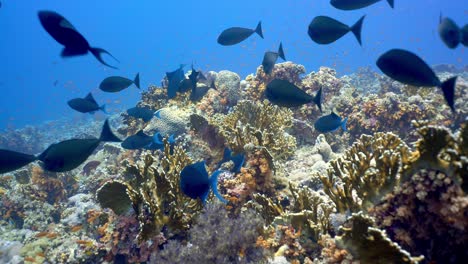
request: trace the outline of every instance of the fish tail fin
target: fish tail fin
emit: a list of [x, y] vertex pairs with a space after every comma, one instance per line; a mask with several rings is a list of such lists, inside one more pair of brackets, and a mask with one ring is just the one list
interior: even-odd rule
[[322, 93], [322, 87], [321, 87], [313, 99], [313, 101], [317, 106], [319, 109], [321, 113], [322, 111], [321, 101]]
[[387, 0], [388, 4], [392, 7], [390, 8], [394, 8], [394, 0]]
[[122, 142], [122, 140], [117, 137], [112, 131], [109, 124], [108, 120], [107, 118], [103, 126], [101, 134], [99, 140], [105, 142]]
[[285, 62], [286, 60], [282, 44], [280, 41], [280, 47], [279, 45], [278, 53], [279, 57], [281, 57]]
[[255, 30], [255, 31], [262, 39], [264, 38], [262, 30], [261, 21], [259, 21], [259, 22]]
[[163, 145], [163, 142], [161, 141], [162, 137], [160, 133], [158, 132], [156, 132], [153, 136], [153, 141], [154, 143], [159, 145]]
[[216, 170], [211, 176], [209, 179], [209, 180], [211, 187], [212, 190], [214, 194], [218, 199], [224, 203], [227, 203], [227, 199], [226, 201], [223, 196], [219, 193], [217, 186], [218, 178], [219, 174], [223, 171], [221, 170]]
[[102, 56], [103, 52], [104, 54], [108, 54], [110, 56], [118, 62], [119, 62], [114, 56], [107, 51], [101, 48], [90, 48], [89, 50], [97, 60], [106, 66], [107, 66], [114, 69], [118, 69], [119, 68], [110, 65], [103, 60]]
[[158, 119], [162, 119], [161, 114], [162, 109], [157, 110], [155, 113], [154, 111], [154, 116], [158, 118]]
[[456, 112], [455, 111], [454, 101], [455, 87], [457, 76], [454, 76], [443, 82], [440, 87], [441, 87], [445, 99], [450, 108], [451, 108], [452, 112]]
[[138, 89], [140, 89], [140, 80], [139, 73], [137, 73], [136, 78], [135, 76], [134, 82]]
[[350, 28], [353, 33], [355, 36], [360, 45], [362, 46], [361, 37], [361, 33], [363, 21], [365, 17], [365, 15], [364, 15]]
[[105, 114], [109, 114], [106, 110], [106, 104], [104, 104], [100, 106], [99, 109], [105, 113]]
[[344, 118], [341, 124], [341, 127], [343, 131], [347, 131], [347, 125], [348, 117]]

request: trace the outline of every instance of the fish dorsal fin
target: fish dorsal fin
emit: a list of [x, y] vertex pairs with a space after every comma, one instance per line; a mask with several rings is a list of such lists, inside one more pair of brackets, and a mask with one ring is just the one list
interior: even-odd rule
[[120, 139], [112, 132], [108, 122], [108, 119], [106, 119], [102, 129], [101, 134], [99, 140], [105, 142], [122, 142], [122, 140]]
[[139, 130], [136, 134], [138, 136], [143, 137], [147, 137], [147, 136], [144, 132], [143, 130]]
[[91, 91], [90, 93], [87, 94], [87, 95], [84, 99], [94, 103], [97, 104], [97, 103], [92, 95]]
[[280, 45], [278, 51], [278, 56], [281, 57], [285, 62], [286, 60], [282, 44], [280, 41]]

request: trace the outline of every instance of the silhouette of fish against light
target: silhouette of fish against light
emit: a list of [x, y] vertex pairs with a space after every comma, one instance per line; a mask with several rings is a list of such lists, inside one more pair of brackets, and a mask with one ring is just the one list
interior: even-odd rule
[[329, 44], [334, 42], [346, 34], [351, 31], [355, 36], [360, 45], [362, 45], [361, 40], [361, 34], [362, 24], [365, 17], [364, 15], [351, 27], [336, 20], [332, 18], [325, 16], [316, 16], [309, 25], [308, 30], [308, 34], [313, 41], [319, 44]]
[[402, 83], [409, 85], [423, 87], [432, 87], [436, 86], [442, 89], [445, 100], [453, 112], [455, 112], [454, 101], [455, 85], [457, 76], [452, 77], [442, 83], [429, 66], [419, 57], [415, 54], [405, 50], [399, 49], [392, 49], [379, 57], [376, 64], [383, 73], [389, 77]]
[[281, 42], [278, 51], [279, 52], [273, 52], [269, 51], [265, 52], [263, 59], [262, 64], [264, 71], [266, 74], [270, 74], [273, 69], [278, 57], [281, 57], [285, 62], [286, 60], [282, 45], [282, 43]]
[[113, 76], [105, 78], [100, 84], [99, 88], [103, 91], [106, 92], [119, 92], [129, 87], [130, 85], [135, 84], [135, 85], [139, 90], [140, 88], [140, 82], [139, 73], [138, 73], [133, 81], [127, 78], [118, 76]]
[[79, 112], [84, 113], [94, 113], [99, 110], [101, 110], [105, 113], [106, 113], [105, 108], [105, 103], [101, 106], [99, 106], [93, 97], [91, 93], [87, 93], [89, 94], [84, 98], [77, 98], [69, 100], [67, 103], [71, 108]]
[[321, 100], [322, 88], [320, 88], [316, 95], [312, 96], [308, 94], [293, 84], [285, 80], [273, 79], [267, 86], [264, 93], [265, 97], [272, 103], [280, 106], [289, 107], [295, 107], [303, 105], [312, 102], [314, 102], [318, 107], [321, 113], [322, 111], [321, 104]]
[[143, 130], [140, 130], [135, 134], [126, 138], [121, 144], [121, 146], [125, 149], [131, 149], [129, 150], [140, 149], [149, 146], [150, 146], [153, 141], [153, 137], [148, 135], [143, 132]]
[[122, 142], [119, 138], [112, 133], [107, 119], [103, 126], [100, 138], [80, 139], [71, 139], [50, 145], [45, 151], [38, 156], [38, 160], [43, 162], [42, 166], [45, 170], [57, 172], [63, 172], [73, 170], [80, 165], [91, 155], [101, 142]]
[[182, 64], [181, 64], [179, 68], [177, 70], [170, 72], [166, 72], [166, 75], [168, 80], [167, 95], [169, 99], [176, 97], [181, 81], [185, 79], [183, 68], [186, 65]]
[[[382, 0], [330, 0], [330, 4], [336, 8], [342, 10], [353, 10], [360, 9], [381, 1]], [[387, 0], [388, 4], [393, 8], [394, 8], [394, 0]]]
[[249, 37], [254, 33], [257, 33], [263, 40], [263, 34], [261, 25], [261, 21], [260, 21], [255, 29], [251, 29], [238, 27], [232, 27], [225, 30], [220, 34], [217, 40], [218, 43], [224, 46], [228, 46], [237, 44], [243, 41]]
[[180, 176], [180, 186], [183, 193], [193, 199], [201, 198], [200, 199], [204, 205], [211, 189], [216, 197], [224, 203], [228, 202], [222, 197], [218, 191], [217, 186], [218, 175], [223, 171], [217, 170], [209, 177], [205, 167], [205, 161], [201, 161], [193, 164], [188, 165], [181, 171]]
[[332, 110], [332, 113], [328, 115], [320, 117], [314, 124], [314, 128], [318, 131], [322, 133], [332, 132], [335, 131], [340, 127], [344, 130], [342, 131], [347, 131], [346, 124], [348, 119], [347, 117], [343, 119], [334, 112]]
[[135, 118], [139, 118], [143, 119], [144, 122], [148, 122], [149, 121], [153, 118], [154, 114], [155, 111], [154, 111], [147, 107], [134, 107], [127, 110], [127, 114]]
[[0, 174], [13, 171], [18, 169], [38, 159], [36, 156], [22, 153], [8, 150], [0, 149]]
[[190, 95], [190, 100], [194, 102], [201, 100], [206, 94], [210, 89], [218, 90], [217, 89], [215, 85], [215, 81], [213, 80], [210, 86], [203, 84], [196, 86], [196, 90], [195, 88], [194, 90], [192, 86], [192, 92]]
[[462, 44], [466, 46], [466, 44], [463, 40], [464, 36], [466, 38], [463, 33], [463, 32], [452, 19], [446, 17], [444, 18], [440, 17], [440, 22], [438, 28], [439, 35], [446, 46], [450, 48], [450, 49], [454, 49], [458, 46], [461, 41], [463, 43]]
[[87, 40], [81, 35], [69, 21], [59, 14], [53, 11], [39, 11], [38, 15], [42, 26], [56, 41], [64, 46], [61, 55], [63, 57], [68, 57], [88, 54], [88, 50], [101, 63], [111, 68], [117, 69], [117, 68], [106, 63], [102, 58], [103, 53], [107, 54], [117, 61], [119, 61], [107, 51], [101, 48], [97, 48], [91, 47]]

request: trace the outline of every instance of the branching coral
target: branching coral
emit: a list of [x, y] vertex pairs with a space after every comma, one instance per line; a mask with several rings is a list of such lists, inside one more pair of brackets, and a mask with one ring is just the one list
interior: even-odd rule
[[374, 221], [370, 218], [362, 214], [354, 214], [349, 220], [351, 226], [339, 228], [341, 235], [336, 238], [338, 245], [348, 250], [355, 257], [359, 259], [361, 263], [413, 263], [415, 264], [424, 258], [421, 257], [415, 258], [405, 251], [397, 244], [393, 242], [387, 237], [386, 232], [374, 227]]
[[240, 101], [228, 115], [215, 115], [210, 122], [219, 128], [219, 132], [225, 139], [229, 147], [235, 152], [243, 152], [246, 145], [251, 144], [257, 146], [266, 147], [272, 154], [275, 159], [285, 159], [291, 156], [296, 147], [296, 142], [294, 137], [286, 133], [285, 130], [292, 125], [292, 113], [290, 110], [281, 108], [264, 101], [262, 103], [250, 101]]
[[383, 133], [379, 132], [372, 136], [364, 135], [347, 150], [342, 157], [332, 160], [326, 176], [321, 176], [322, 183], [324, 184], [324, 190], [330, 198], [335, 204], [338, 212], [343, 213], [347, 211], [356, 212], [367, 208], [372, 205], [388, 192], [392, 191], [394, 186], [398, 185], [400, 181], [398, 174], [400, 172], [402, 164], [406, 164], [409, 162], [410, 154], [409, 148], [402, 140], [392, 133]]

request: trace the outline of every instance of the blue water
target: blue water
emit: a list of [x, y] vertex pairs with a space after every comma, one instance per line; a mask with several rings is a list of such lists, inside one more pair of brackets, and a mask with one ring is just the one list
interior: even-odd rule
[[[113, 75], [121, 75], [132, 79], [138, 71], [141, 75], [142, 91], [150, 84], [159, 85], [166, 71], [172, 71], [182, 63], [189, 65], [193, 62], [198, 69], [217, 71], [227, 69], [238, 73], [243, 77], [254, 72], [259, 65], [266, 50], [277, 50], [279, 42], [283, 42], [287, 59], [305, 66], [308, 72], [317, 70], [322, 65], [336, 68], [339, 74], [348, 74], [363, 66], [374, 66], [377, 56], [392, 48], [403, 48], [415, 52], [431, 64], [448, 63], [460, 66], [467, 64], [468, 58], [466, 48], [462, 47], [452, 50], [444, 46], [436, 32], [440, 12], [453, 19], [462, 27], [468, 20], [467, 1], [459, 0], [395, 0], [395, 9], [391, 9], [385, 1], [357, 11], [339, 11], [330, 6], [328, 0], [314, 1], [297, 0], [277, 1], [272, 0], [200, 1], [156, 1], [152, 0], [124, 1], [96, 0], [62, 1], [0, 0], [2, 4], [0, 11], [0, 128], [13, 128], [64, 117], [81, 118], [86, 115], [72, 111], [65, 102], [70, 99], [84, 96], [91, 90], [99, 103], [107, 103], [108, 111], [117, 112], [132, 106], [139, 100], [141, 92], [133, 86], [117, 94], [109, 94], [96, 89], [103, 78]], [[38, 10], [53, 10], [63, 15], [85, 36], [92, 46], [106, 49], [120, 60], [119, 71], [102, 66], [92, 55], [64, 59], [59, 56], [62, 47], [51, 38], [40, 25], [37, 15]], [[308, 23], [317, 15], [328, 15], [349, 25], [353, 24], [364, 14], [368, 15], [364, 22], [362, 35], [363, 47], [359, 46], [353, 35], [349, 34], [333, 44], [321, 46], [311, 41], [307, 34]], [[221, 30], [233, 26], [254, 28], [259, 20], [262, 20], [265, 39], [255, 35], [239, 45], [227, 47], [218, 45], [216, 40]], [[114, 63], [113, 59], [107, 58], [110, 63]]]

